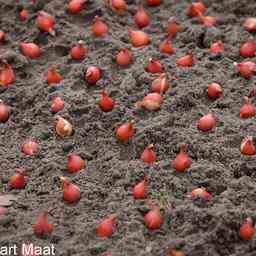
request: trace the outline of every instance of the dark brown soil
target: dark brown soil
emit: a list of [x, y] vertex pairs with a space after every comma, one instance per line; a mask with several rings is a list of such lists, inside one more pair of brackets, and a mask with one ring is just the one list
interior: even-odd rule
[[[241, 28], [245, 17], [255, 15], [256, 4], [254, 0], [204, 0], [208, 7], [207, 14], [220, 17], [219, 24], [216, 28], [205, 28], [194, 19], [189, 19], [184, 12], [190, 1], [163, 0], [161, 7], [152, 8], [146, 7], [152, 18], [151, 26], [145, 29], [153, 39], [151, 45], [143, 49], [132, 49], [135, 56], [135, 63], [128, 69], [119, 69], [114, 61], [114, 56], [122, 47], [131, 47], [127, 32], [128, 25], [134, 27], [132, 15], [140, 1], [129, 1], [129, 13], [124, 16], [118, 16], [105, 7], [102, 0], [91, 1], [80, 15], [68, 15], [65, 10], [66, 0], [39, 1], [34, 7], [21, 0], [29, 9], [31, 17], [26, 24], [18, 20], [19, 3], [13, 0], [0, 0], [0, 28], [8, 34], [7, 43], [0, 47], [0, 59], [6, 59], [15, 69], [17, 80], [9, 89], [1, 89], [0, 98], [12, 107], [12, 115], [8, 122], [0, 125], [0, 184], [2, 192], [16, 194], [18, 201], [8, 208], [8, 213], [0, 222], [0, 246], [32, 242], [37, 245], [55, 244], [57, 255], [88, 256], [99, 255], [110, 250], [114, 256], [150, 255], [165, 256], [170, 248], [179, 247], [187, 256], [251, 256], [256, 255], [256, 239], [246, 243], [238, 237], [239, 226], [248, 215], [256, 219], [256, 164], [255, 159], [242, 157], [239, 150], [241, 141], [246, 135], [254, 135], [256, 131], [255, 120], [240, 120], [239, 109], [243, 102], [243, 97], [248, 94], [254, 82], [245, 80], [236, 74], [233, 63], [242, 61], [238, 51], [240, 44], [253, 36]], [[149, 57], [159, 58], [170, 76], [176, 74], [178, 79], [172, 81], [172, 88], [165, 96], [165, 101], [161, 110], [156, 112], [139, 111], [134, 108], [134, 103], [146, 95], [152, 78], [144, 69]], [[159, 231], [149, 232], [144, 225], [143, 216], [148, 208], [148, 202], [143, 200], [134, 201], [131, 192], [133, 185], [140, 181], [146, 172], [150, 176], [150, 198], [162, 207], [165, 222]], [[77, 205], [70, 206], [62, 201], [62, 191], [58, 180], [59, 176], [67, 175], [66, 168], [67, 155], [74, 151], [88, 161], [86, 170], [69, 177], [81, 188], [82, 198]], [[74, 136], [61, 140], [54, 132], [54, 117], [49, 110], [51, 99], [57, 95], [61, 96], [67, 105], [60, 115], [73, 122], [75, 129]], [[164, 25], [172, 15], [186, 28], [172, 41], [178, 52], [170, 57], [160, 54], [157, 49], [160, 41], [164, 38]], [[44, 210], [51, 211], [50, 221], [56, 226], [53, 235], [45, 239], [35, 238], [32, 227], [39, 213]], [[189, 143], [189, 154], [194, 161], [190, 170], [183, 174], [178, 174], [169, 166], [183, 142]], [[56, 38], [40, 33], [35, 25], [36, 12], [42, 8], [56, 17]], [[101, 219], [112, 213], [118, 214], [118, 229], [111, 238], [103, 240], [96, 237], [95, 227]], [[7, 187], [9, 178], [17, 167], [23, 167], [31, 174], [25, 190], [8, 192]], [[130, 143], [122, 144], [117, 141], [114, 133], [117, 126], [130, 119], [136, 120], [136, 135]], [[95, 15], [102, 15], [110, 27], [110, 35], [102, 39], [92, 39], [90, 32], [90, 26]], [[204, 135], [196, 129], [196, 121], [211, 110], [216, 114], [219, 120], [217, 129]], [[34, 41], [44, 49], [42, 58], [32, 61], [26, 59], [19, 51], [20, 41]], [[68, 55], [70, 46], [82, 38], [89, 47], [89, 54], [83, 62], [71, 61]], [[104, 78], [95, 86], [89, 87], [83, 80], [84, 70], [91, 64], [100, 66], [104, 72]], [[57, 65], [65, 79], [59, 87], [49, 87], [43, 79], [43, 75], [50, 65]], [[101, 90], [105, 87], [118, 104], [112, 113], [101, 113], [97, 104]], [[158, 157], [157, 163], [149, 168], [138, 159], [143, 149], [150, 143], [155, 143]], [[20, 150], [21, 145], [28, 137], [40, 140], [40, 151], [37, 157], [25, 157]], [[209, 203], [191, 200], [186, 196], [192, 189], [203, 186], [214, 195]], [[197, 59], [196, 66], [184, 70], [176, 67], [175, 60], [186, 53], [191, 48]], [[207, 85], [214, 81], [221, 83], [224, 89], [224, 97], [216, 101], [210, 101], [206, 95]], [[213, 59], [208, 52], [210, 43], [221, 38], [225, 45], [225, 54]]]

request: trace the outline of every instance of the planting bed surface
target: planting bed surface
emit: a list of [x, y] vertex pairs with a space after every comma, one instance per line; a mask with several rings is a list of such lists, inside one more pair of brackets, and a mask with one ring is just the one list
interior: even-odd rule
[[[256, 189], [255, 158], [241, 157], [240, 150], [241, 140], [248, 135], [254, 135], [256, 131], [255, 120], [240, 120], [239, 111], [244, 96], [248, 94], [255, 81], [248, 81], [237, 75], [232, 62], [240, 62], [244, 59], [238, 56], [241, 43], [253, 37], [241, 25], [246, 17], [255, 15], [256, 2], [252, 0], [205, 0], [207, 14], [220, 17], [219, 25], [215, 28], [205, 28], [194, 19], [189, 19], [184, 12], [191, 1], [163, 0], [159, 8], [146, 8], [152, 18], [151, 25], [145, 29], [150, 35], [153, 43], [142, 49], [132, 48], [136, 62], [127, 69], [120, 69], [114, 62], [115, 55], [121, 48], [131, 47], [127, 31], [128, 26], [135, 27], [132, 17], [137, 4], [144, 1], [129, 1], [129, 13], [120, 17], [105, 7], [102, 0], [90, 1], [85, 9], [78, 15], [66, 14], [64, 0], [40, 1], [33, 7], [29, 7], [31, 17], [27, 23], [19, 22], [17, 14], [18, 2], [0, 0], [0, 26], [7, 34], [8, 40], [0, 49], [0, 57], [8, 60], [15, 70], [18, 79], [8, 90], [0, 89], [0, 98], [12, 108], [11, 119], [6, 123], [0, 125], [0, 184], [2, 192], [14, 194], [18, 199], [8, 209], [8, 214], [0, 220], [0, 246], [31, 242], [37, 245], [44, 246], [54, 243], [57, 255], [88, 256], [99, 255], [110, 250], [114, 256], [148, 255], [161, 256], [167, 255], [168, 249], [176, 247], [181, 248], [187, 256], [220, 256], [256, 255], [256, 240], [245, 242], [238, 237], [239, 227], [247, 216], [256, 217], [255, 211]], [[151, 75], [143, 70], [150, 57], [160, 59], [170, 78], [175, 75], [178, 79], [171, 79], [171, 89], [164, 95], [165, 101], [160, 111], [152, 112], [135, 109], [134, 104], [148, 93], [150, 84], [155, 75]], [[144, 225], [143, 217], [149, 208], [147, 200], [133, 200], [131, 188], [142, 179], [146, 172], [149, 176], [149, 198], [161, 207], [165, 222], [159, 230], [150, 233]], [[59, 114], [74, 123], [75, 133], [70, 138], [62, 139], [54, 133], [55, 116], [49, 112], [51, 100], [54, 96], [61, 96], [65, 102], [65, 109]], [[165, 35], [164, 25], [172, 15], [186, 28], [172, 41], [177, 53], [171, 56], [160, 54], [157, 47]], [[67, 175], [82, 190], [81, 199], [78, 204], [70, 206], [62, 201], [62, 191], [58, 177]], [[55, 227], [53, 235], [45, 239], [36, 239], [32, 227], [38, 215], [43, 209], [51, 212], [50, 221]], [[189, 154], [193, 161], [192, 167], [185, 174], [177, 174], [169, 164], [179, 151], [179, 145], [184, 142], [189, 143]], [[35, 25], [36, 11], [42, 8], [56, 17], [56, 38], [40, 33]], [[118, 229], [110, 239], [100, 239], [96, 237], [95, 228], [101, 219], [113, 213], [117, 214]], [[16, 167], [24, 167], [29, 173], [29, 180], [25, 190], [7, 192], [7, 184]], [[136, 135], [128, 144], [119, 143], [115, 137], [115, 130], [122, 122], [135, 119]], [[28, 60], [20, 53], [18, 45], [20, 41], [34, 41], [44, 48], [43, 56], [37, 60]], [[66, 173], [67, 156], [74, 151], [87, 160], [86, 170], [71, 176]], [[94, 15], [101, 15], [110, 27], [110, 35], [99, 39], [92, 39], [90, 29]], [[218, 116], [218, 125], [214, 131], [204, 134], [197, 130], [196, 121], [211, 110]], [[89, 53], [83, 62], [71, 61], [68, 54], [70, 47], [82, 38], [89, 48]], [[104, 77], [96, 86], [88, 86], [83, 79], [84, 70], [90, 65], [97, 65], [103, 69]], [[104, 87], [118, 103], [111, 113], [102, 113], [97, 106], [100, 93]], [[64, 78], [60, 86], [50, 87], [45, 83], [43, 76], [51, 64], [57, 66]], [[40, 153], [35, 157], [25, 157], [20, 150], [21, 144], [28, 138], [38, 139], [40, 143]], [[149, 143], [154, 143], [158, 160], [153, 166], [148, 167], [139, 160], [140, 153]], [[204, 186], [214, 197], [207, 203], [187, 198], [187, 194], [195, 188]], [[195, 67], [187, 69], [178, 68], [175, 64], [176, 59], [186, 54], [191, 48], [197, 59]], [[224, 89], [224, 97], [214, 101], [208, 99], [206, 93], [207, 84], [218, 81]], [[220, 39], [225, 43], [225, 53], [220, 58], [211, 58], [208, 50], [210, 43]]]

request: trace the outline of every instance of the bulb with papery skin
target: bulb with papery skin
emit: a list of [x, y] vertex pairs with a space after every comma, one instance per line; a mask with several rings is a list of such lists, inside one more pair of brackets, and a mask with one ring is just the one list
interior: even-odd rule
[[4, 31], [0, 30], [0, 43], [4, 43], [6, 38], [6, 35]]
[[23, 55], [31, 59], [36, 59], [40, 57], [42, 53], [42, 51], [38, 45], [34, 43], [26, 43], [22, 42], [21, 44], [20, 42], [20, 48]]
[[7, 105], [1, 100], [0, 101], [0, 123], [4, 123], [7, 122], [10, 116], [11, 110], [10, 112], [10, 107]]
[[199, 13], [203, 14], [206, 10], [206, 6], [202, 3], [204, 2], [193, 2], [195, 3], [191, 3], [188, 8], [187, 11], [187, 15], [190, 17], [195, 17], [199, 15]]
[[209, 50], [210, 52], [211, 53], [216, 55], [221, 54], [224, 52], [224, 43], [223, 45], [222, 41], [219, 40], [219, 41], [212, 43]]
[[158, 229], [162, 226], [163, 222], [163, 217], [158, 207], [153, 207], [144, 217], [144, 222], [146, 226], [149, 230], [154, 230]]
[[105, 92], [107, 91], [102, 91], [101, 97], [99, 102], [99, 106], [102, 111], [104, 112], [108, 112], [112, 111], [115, 105], [115, 101]]
[[170, 251], [168, 255], [169, 256], [187, 256], [180, 250], [173, 249], [171, 250]]
[[105, 36], [108, 32], [109, 29], [108, 28], [107, 24], [104, 22], [102, 20], [99, 16], [95, 16], [95, 20], [94, 23], [91, 28], [92, 34], [96, 37], [101, 37]]
[[243, 24], [243, 27], [249, 32], [256, 32], [256, 18], [254, 17], [249, 17], [248, 19], [247, 17]]
[[145, 199], [147, 197], [148, 191], [148, 179], [147, 175], [146, 175], [143, 180], [136, 184], [133, 188], [133, 195], [134, 199]]
[[43, 237], [47, 235], [51, 235], [54, 229], [53, 224], [49, 223], [48, 218], [48, 214], [47, 212], [43, 212], [38, 216], [36, 221], [34, 225], [33, 224], [33, 229], [36, 236], [41, 237]]
[[212, 113], [208, 113], [210, 114], [207, 114], [200, 118], [197, 123], [197, 127], [200, 131], [205, 132], [207, 132], [213, 129], [214, 127], [215, 129], [216, 123], [216, 118]]
[[47, 72], [46, 75], [46, 80], [48, 84], [49, 85], [56, 84], [60, 83], [63, 79], [63, 78], [60, 73], [59, 73], [55, 67], [50, 67]]
[[80, 60], [84, 59], [88, 51], [87, 47], [85, 46], [83, 41], [81, 39], [78, 43], [71, 48], [70, 53], [71, 58], [75, 60]]
[[180, 58], [176, 60], [176, 64], [181, 67], [187, 68], [188, 67], [192, 67], [195, 63], [194, 55], [193, 55], [192, 51], [189, 51], [185, 56], [181, 57]]
[[61, 183], [62, 183], [63, 195], [63, 200], [68, 203], [71, 204], [77, 203], [80, 200], [81, 196], [81, 191], [79, 187], [71, 182], [68, 178], [64, 177], [60, 177]]
[[65, 105], [65, 104], [61, 97], [55, 97], [52, 102], [51, 108], [51, 112], [54, 113], [54, 114], [59, 112], [62, 111]]
[[42, 32], [46, 32], [53, 36], [55, 36], [54, 26], [55, 24], [55, 20], [53, 16], [48, 13], [44, 11], [39, 11], [38, 14], [36, 21], [38, 27]]
[[198, 198], [202, 199], [206, 201], [207, 201], [211, 200], [212, 196], [209, 192], [207, 192], [205, 188], [198, 188], [194, 189], [189, 195], [189, 199], [190, 198], [194, 200]]
[[241, 154], [247, 156], [252, 156], [256, 154], [256, 148], [254, 144], [253, 138], [252, 136], [248, 136], [244, 138], [241, 143], [240, 150]]
[[96, 231], [97, 236], [103, 238], [107, 238], [113, 235], [116, 230], [117, 226], [116, 215], [112, 214], [114, 215], [111, 215], [102, 220], [97, 226]]
[[0, 86], [4, 86], [6, 87], [10, 85], [15, 82], [16, 78], [16, 76], [12, 67], [8, 63], [4, 63], [0, 70]]
[[140, 47], [148, 45], [150, 43], [150, 39], [148, 34], [146, 32], [139, 30], [134, 30], [130, 28], [128, 28], [128, 33], [130, 38], [131, 44], [132, 42], [133, 47]]
[[157, 93], [161, 94], [166, 92], [169, 88], [170, 87], [167, 79], [167, 75], [166, 73], [162, 73], [161, 75], [152, 81], [151, 88], [151, 92]]
[[25, 141], [22, 145], [21, 151], [25, 154], [25, 155], [30, 156], [36, 155], [39, 149], [39, 145], [37, 141], [29, 139], [31, 140], [29, 140]]
[[108, 0], [109, 2], [110, 8], [115, 12], [119, 14], [122, 14], [126, 12], [128, 7], [126, 1], [124, 0]]
[[161, 73], [165, 70], [164, 69], [162, 65], [159, 60], [156, 60], [152, 58], [150, 58], [148, 63], [145, 69], [147, 72], [155, 74], [153, 73]]
[[71, 123], [67, 120], [59, 116], [57, 116], [57, 121], [55, 126], [55, 130], [58, 135], [62, 138], [68, 137], [72, 135], [73, 133], [73, 127]]
[[67, 167], [68, 172], [73, 173], [79, 172], [80, 171], [85, 168], [86, 164], [85, 160], [84, 160], [78, 155], [74, 153], [68, 156], [68, 160]]
[[134, 21], [139, 28], [143, 28], [148, 26], [150, 23], [150, 19], [149, 15], [145, 10], [142, 5], [140, 6], [139, 6], [135, 15], [134, 16]]
[[147, 146], [142, 153], [140, 157], [140, 161], [141, 159], [144, 163], [151, 164], [155, 162], [157, 157], [156, 158], [156, 154], [154, 150], [154, 146], [155, 145], [151, 144]]
[[92, 85], [96, 85], [96, 84], [101, 78], [101, 71], [98, 67], [94, 66], [89, 66], [91, 67], [88, 67], [85, 73], [85, 79], [88, 84]]
[[73, 14], [77, 14], [82, 11], [85, 6], [85, 5], [87, 1], [88, 0], [70, 0], [70, 3], [69, 1], [67, 9], [69, 13]]
[[240, 118], [246, 119], [247, 118], [251, 118], [255, 116], [256, 114], [256, 108], [252, 103], [250, 98], [246, 97], [244, 97], [244, 104], [240, 109]]
[[127, 122], [119, 126], [116, 131], [116, 136], [119, 141], [123, 142], [127, 142], [133, 137], [135, 132], [134, 127], [134, 122], [133, 120], [128, 122]]
[[142, 101], [139, 101], [135, 103], [135, 107], [137, 108], [141, 108], [145, 109], [149, 111], [155, 111], [160, 109], [162, 104], [163, 104], [163, 97], [158, 93], [153, 93], [155, 92], [151, 93], [150, 93], [145, 96]]
[[176, 18], [172, 17], [170, 18], [169, 19], [167, 25], [166, 30], [168, 37], [172, 38], [176, 36], [178, 33], [182, 31], [182, 28], [181, 27], [175, 19]]
[[255, 231], [255, 229], [252, 218], [248, 217], [242, 224], [240, 228], [239, 233], [240, 238], [246, 241], [252, 240], [253, 236], [254, 237], [256, 229]]
[[14, 175], [12, 175], [9, 181], [9, 184], [10, 188], [15, 189], [24, 189], [26, 187], [27, 181], [25, 175], [25, 171], [22, 169], [17, 169]]
[[188, 145], [186, 144], [182, 144], [181, 147], [180, 151], [177, 155], [176, 158], [172, 161], [171, 166], [178, 172], [182, 172], [186, 171], [190, 167], [192, 163], [192, 159], [189, 157], [187, 152], [188, 150]]
[[124, 67], [128, 67], [133, 61], [133, 55], [131, 51], [126, 48], [125, 48], [121, 50], [120, 51], [117, 55], [116, 58], [116, 62], [119, 66]]
[[223, 91], [221, 85], [217, 83], [214, 82], [214, 83], [209, 84], [207, 89], [207, 93], [209, 98], [215, 100], [213, 99], [217, 99], [219, 98], [223, 95]]
[[246, 79], [250, 80], [256, 73], [256, 63], [255, 63], [251, 61], [243, 61], [245, 62], [238, 63], [234, 63], [235, 67], [241, 76], [245, 78]]
[[170, 38], [168, 38], [166, 39], [160, 43], [159, 47], [159, 51], [162, 53], [168, 54], [171, 55], [175, 53], [176, 52], [175, 47], [174, 49], [170, 41]]
[[254, 57], [256, 54], [256, 41], [249, 40], [251, 41], [248, 41], [242, 44], [239, 51], [240, 52], [240, 56], [245, 57], [243, 58], [247, 58]]
[[27, 9], [22, 9], [19, 13], [19, 17], [21, 21], [26, 21], [29, 17], [29, 13]]
[[200, 13], [201, 14], [198, 14], [199, 21], [206, 27], [212, 27], [217, 25], [218, 19], [216, 17], [210, 16], [204, 16]]
[[153, 7], [159, 6], [161, 4], [161, 0], [146, 0], [147, 5]]

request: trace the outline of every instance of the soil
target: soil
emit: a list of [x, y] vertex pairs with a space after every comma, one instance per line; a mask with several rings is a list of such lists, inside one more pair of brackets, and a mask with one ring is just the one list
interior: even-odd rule
[[[142, 49], [132, 48], [128, 38], [127, 26], [135, 27], [132, 17], [139, 1], [129, 0], [129, 12], [123, 16], [112, 13], [101, 0], [89, 1], [86, 8], [78, 15], [66, 14], [66, 0], [38, 1], [33, 6], [26, 1], [0, 0], [0, 28], [7, 33], [7, 42], [0, 47], [0, 58], [8, 61], [14, 68], [17, 78], [12, 87], [0, 89], [0, 98], [12, 107], [11, 117], [7, 123], [0, 125], [0, 187], [3, 193], [11, 193], [18, 199], [8, 208], [8, 212], [0, 221], [0, 246], [27, 243], [43, 246], [54, 244], [58, 256], [96, 256], [108, 251], [115, 256], [148, 255], [165, 256], [171, 248], [179, 248], [188, 256], [251, 256], [256, 255], [256, 238], [248, 242], [241, 241], [238, 234], [239, 228], [246, 217], [250, 216], [256, 220], [256, 165], [255, 158], [241, 157], [240, 148], [241, 140], [248, 135], [254, 135], [256, 131], [254, 119], [242, 120], [238, 117], [244, 96], [248, 94], [256, 80], [245, 80], [236, 73], [233, 63], [244, 60], [239, 56], [239, 45], [254, 36], [245, 31], [241, 25], [246, 17], [255, 15], [256, 4], [254, 0], [203, 0], [208, 7], [207, 14], [219, 17], [219, 26], [212, 28], [205, 28], [194, 19], [188, 19], [185, 11], [190, 1], [163, 0], [159, 7], [145, 7], [152, 17], [151, 25], [144, 30], [150, 34], [153, 43]], [[148, 93], [150, 84], [155, 75], [151, 75], [144, 70], [149, 57], [160, 59], [171, 80], [171, 88], [165, 95], [165, 101], [160, 111], [150, 112], [135, 109], [134, 104]], [[147, 172], [149, 176], [149, 199], [160, 207], [164, 216], [164, 225], [158, 231], [148, 231], [143, 222], [143, 217], [149, 208], [149, 200], [133, 200], [131, 189]], [[55, 116], [49, 111], [52, 98], [58, 95], [65, 100], [65, 109], [59, 114], [73, 123], [76, 132], [69, 138], [62, 139], [54, 133]], [[165, 36], [165, 23], [172, 16], [176, 17], [185, 29], [172, 41], [177, 53], [171, 56], [160, 54], [157, 47]], [[81, 200], [75, 205], [67, 205], [62, 199], [62, 190], [58, 177], [67, 176], [82, 189]], [[53, 234], [43, 239], [35, 238], [32, 227], [38, 214], [46, 209], [51, 213], [50, 221], [55, 227]], [[188, 172], [178, 174], [170, 166], [182, 142], [189, 143], [189, 154], [194, 162]], [[42, 9], [56, 17], [56, 38], [39, 32], [35, 24], [36, 12]], [[113, 236], [108, 239], [97, 238], [95, 228], [101, 219], [113, 213], [117, 214], [118, 226]], [[115, 139], [115, 130], [121, 123], [135, 119], [136, 134], [130, 143], [122, 144]], [[18, 167], [24, 167], [30, 175], [25, 190], [8, 190], [8, 181]], [[20, 41], [36, 42], [45, 50], [41, 58], [32, 61], [25, 58], [19, 51]], [[69, 176], [66, 169], [67, 156], [74, 151], [87, 160], [86, 170]], [[203, 134], [197, 130], [196, 121], [211, 110], [218, 116], [218, 127], [211, 132]], [[99, 40], [91, 37], [90, 28], [95, 15], [101, 15], [111, 29], [109, 35]], [[123, 47], [131, 48], [136, 61], [128, 69], [121, 69], [114, 62], [115, 54]], [[95, 86], [88, 86], [83, 79], [84, 70], [90, 65], [98, 65], [103, 71], [105, 77]], [[69, 57], [69, 48], [81, 38], [90, 49], [84, 61], [72, 61]], [[118, 103], [111, 113], [102, 113], [97, 105], [100, 93], [104, 87]], [[158, 158], [156, 163], [149, 167], [138, 160], [141, 153], [149, 143], [154, 143]], [[58, 86], [48, 86], [43, 77], [50, 65], [56, 66], [65, 78]], [[21, 145], [29, 137], [40, 142], [40, 151], [36, 157], [26, 157], [20, 152]], [[195, 67], [187, 69], [178, 68], [174, 63], [177, 58], [186, 54], [191, 48], [197, 60]], [[224, 89], [224, 97], [215, 101], [208, 100], [206, 93], [207, 84], [218, 81]], [[195, 188], [203, 186], [214, 196], [210, 202], [188, 199], [187, 194]], [[210, 56], [208, 48], [215, 40], [222, 40], [225, 45], [225, 54], [216, 57]], [[17, 19], [21, 4], [29, 9], [30, 19], [25, 23]]]

